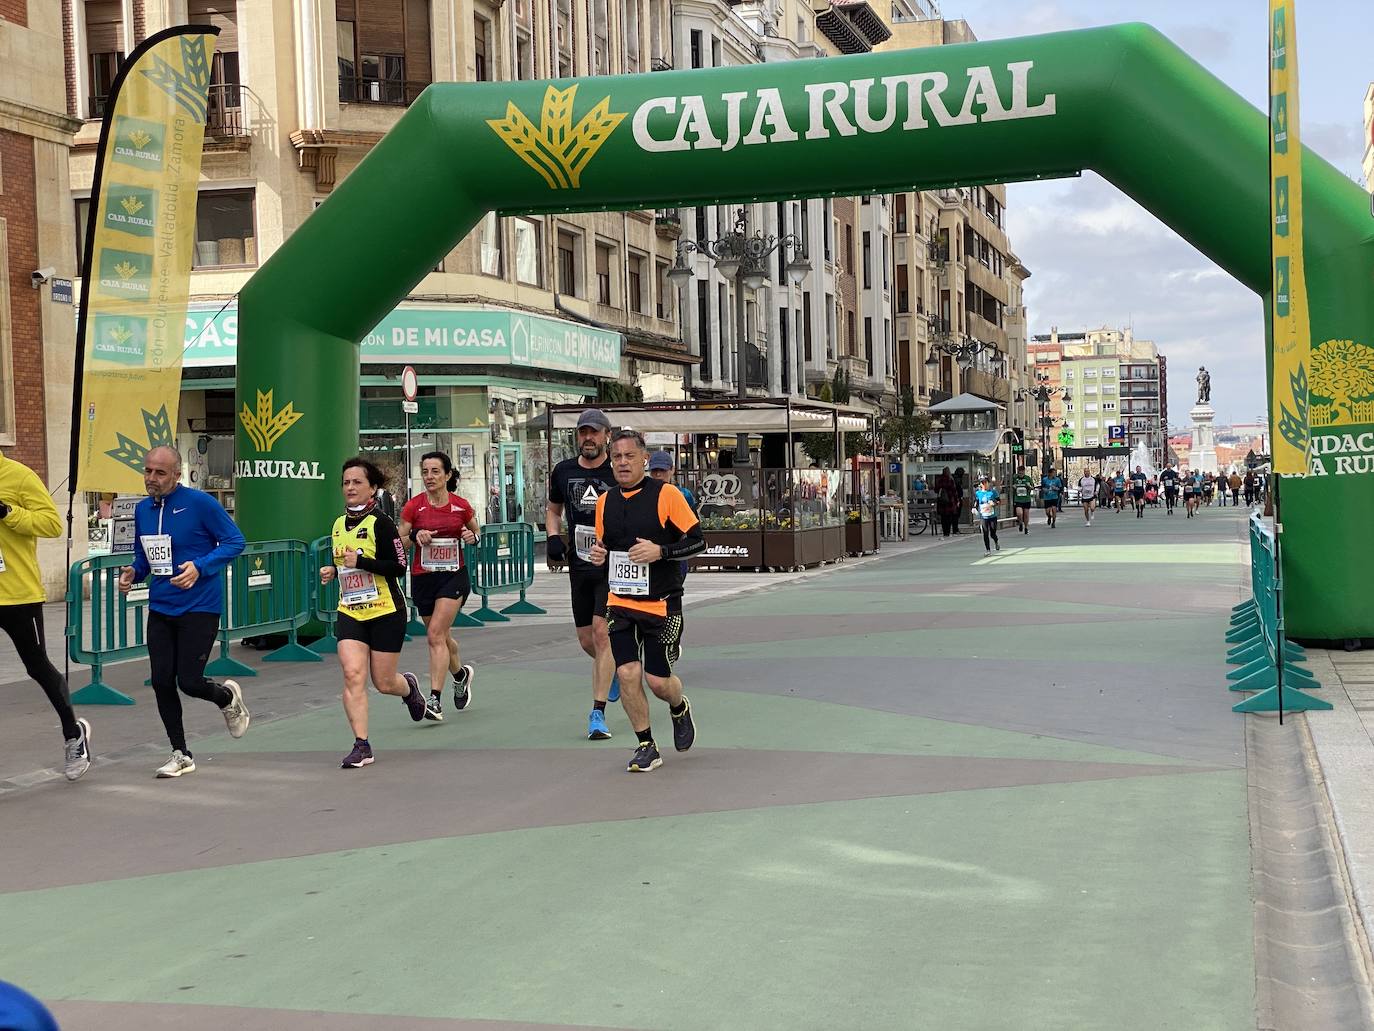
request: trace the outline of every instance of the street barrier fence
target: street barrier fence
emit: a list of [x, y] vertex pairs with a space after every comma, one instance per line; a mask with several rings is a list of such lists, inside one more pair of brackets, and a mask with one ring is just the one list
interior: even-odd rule
[[[337, 652], [338, 585], [319, 583], [319, 569], [333, 561], [331, 539], [326, 536], [309, 543], [287, 540], [249, 543], [225, 570], [219, 656], [206, 666], [207, 675], [255, 677], [255, 669], [230, 657], [229, 643], [244, 638], [284, 634], [288, 642], [263, 658], [269, 662], [297, 661], [320, 662], [322, 655]], [[108, 686], [102, 678], [106, 664], [148, 656], [144, 633], [149, 589], [142, 583], [125, 595], [117, 590], [121, 569], [132, 564], [132, 555], [122, 553], [87, 557], [70, 566], [66, 598], [68, 653], [73, 662], [91, 666], [91, 682], [71, 695], [75, 704], [134, 704], [133, 698]], [[471, 616], [461, 612], [454, 626], [480, 627], [489, 622], [508, 622], [511, 615], [546, 613], [524, 597], [534, 578], [534, 527], [527, 523], [501, 523], [483, 527], [476, 544], [462, 547], [473, 593], [481, 599], [481, 607]], [[308, 623], [324, 628], [323, 636], [306, 647], [299, 643], [298, 634]], [[490, 606], [491, 595], [518, 592], [520, 599], [498, 612]], [[411, 604], [408, 633], [425, 633]]]
[[1302, 647], [1285, 639], [1282, 582], [1278, 537], [1257, 513], [1251, 517], [1249, 524], [1252, 597], [1234, 608], [1225, 641], [1234, 646], [1228, 651], [1227, 662], [1238, 667], [1227, 673], [1231, 691], [1258, 691], [1232, 707], [1235, 712], [1275, 712], [1331, 709], [1333, 704], [1306, 692], [1321, 687], [1313, 675], [1297, 663], [1305, 661], [1306, 655]]

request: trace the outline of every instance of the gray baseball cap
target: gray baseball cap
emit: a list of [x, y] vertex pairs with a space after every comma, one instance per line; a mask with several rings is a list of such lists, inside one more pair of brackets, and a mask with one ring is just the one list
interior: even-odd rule
[[648, 468], [650, 471], [661, 470], [670, 470], [674, 469], [674, 461], [672, 456], [668, 451], [657, 450], [650, 455], [648, 461]]
[[591, 427], [598, 429], [610, 430], [612, 428], [609, 418], [600, 410], [593, 407], [583, 411], [579, 419], [576, 428]]

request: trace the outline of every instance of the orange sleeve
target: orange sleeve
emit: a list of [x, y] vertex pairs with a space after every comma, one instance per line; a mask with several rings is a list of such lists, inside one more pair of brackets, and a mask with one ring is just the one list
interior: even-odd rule
[[685, 497], [675, 485], [666, 484], [659, 494], [658, 511], [660, 524], [666, 528], [670, 522], [681, 532], [686, 533], [698, 522], [697, 516], [692, 510]]
[[606, 495], [604, 493], [598, 497], [595, 508], [595, 529], [597, 540], [599, 541], [604, 539], [604, 522], [603, 518]]

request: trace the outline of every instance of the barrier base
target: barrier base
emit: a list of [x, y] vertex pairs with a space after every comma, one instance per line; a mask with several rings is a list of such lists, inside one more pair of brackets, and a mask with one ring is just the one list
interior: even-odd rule
[[457, 614], [453, 623], [453, 627], [479, 628], [485, 625], [482, 621], [460, 610]]
[[338, 638], [331, 633], [305, 646], [309, 650], [317, 655], [336, 654], [338, 650]]
[[[1277, 677], [1275, 669], [1271, 665], [1229, 685], [1229, 691], [1257, 691], [1267, 689], [1277, 685]], [[1296, 688], [1319, 689], [1321, 685], [1309, 671], [1286, 662], [1284, 669], [1285, 685], [1292, 684]]]
[[1235, 681], [1242, 680], [1256, 673], [1272, 667], [1272, 661], [1266, 653], [1244, 665], [1230, 671], [1226, 675], [1227, 679]]
[[253, 668], [230, 657], [226, 652], [206, 666], [205, 671], [208, 676], [217, 677], [233, 676], [238, 677], [257, 677], [257, 672]]
[[[1283, 693], [1283, 707], [1285, 711], [1330, 710], [1334, 707], [1332, 703], [1309, 694], [1301, 690], [1285, 686]], [[1277, 685], [1234, 705], [1232, 711], [1244, 713], [1261, 712], [1277, 712], [1279, 708], [1279, 697]]]
[[427, 629], [423, 622], [417, 618], [411, 618], [406, 626], [406, 634], [411, 637], [418, 637], [427, 635]]
[[1257, 621], [1237, 626], [1228, 632], [1225, 636], [1225, 642], [1229, 644], [1243, 644], [1261, 639], [1262, 635], [1261, 624]]
[[1255, 641], [1250, 643], [1242, 644], [1232, 649], [1227, 653], [1226, 662], [1232, 665], [1245, 665], [1266, 654], [1265, 644], [1261, 641]]
[[536, 615], [547, 614], [547, 610], [541, 608], [526, 600], [522, 597], [520, 600], [505, 608], [500, 611], [504, 614], [512, 615], [527, 614]]
[[319, 662], [323, 661], [320, 655], [295, 641], [294, 640], [263, 657], [263, 662], [287, 662], [291, 661], [314, 662]]
[[484, 601], [483, 605], [473, 613], [472, 617], [485, 623], [510, 622], [510, 618], [491, 608]]
[[70, 695], [70, 702], [74, 705], [136, 705], [135, 699], [130, 696], [112, 688], [101, 681], [96, 680]]
[[1249, 599], [1233, 606], [1231, 611], [1238, 614], [1253, 611], [1255, 604], [1254, 599]]

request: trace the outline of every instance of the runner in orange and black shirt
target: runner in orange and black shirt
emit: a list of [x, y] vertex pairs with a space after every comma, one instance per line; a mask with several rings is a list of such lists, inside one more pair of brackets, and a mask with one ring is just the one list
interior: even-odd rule
[[639, 743], [626, 769], [631, 772], [649, 772], [662, 764], [650, 727], [649, 706], [642, 687], [642, 676], [656, 696], [669, 703], [676, 750], [687, 751], [696, 739], [690, 701], [683, 695], [681, 679], [673, 673], [683, 629], [681, 561], [704, 550], [705, 540], [698, 520], [678, 487], [647, 476], [648, 451], [642, 434], [622, 428], [611, 437], [611, 463], [617, 486], [597, 500], [595, 523], [596, 541], [591, 550], [591, 563], [608, 568], [608, 630], [622, 693], [622, 703]]

